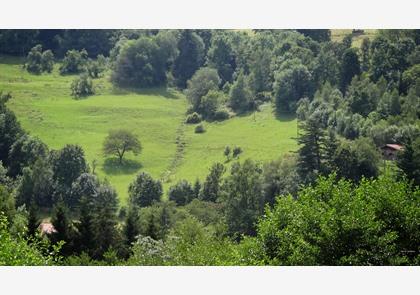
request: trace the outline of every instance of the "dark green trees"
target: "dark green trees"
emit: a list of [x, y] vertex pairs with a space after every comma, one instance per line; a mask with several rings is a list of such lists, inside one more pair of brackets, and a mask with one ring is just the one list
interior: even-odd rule
[[42, 51], [42, 45], [38, 44], [30, 50], [27, 56], [25, 66], [28, 72], [35, 74], [39, 74], [43, 72], [48, 72], [48, 73], [52, 72], [54, 64], [54, 55], [51, 50]]
[[237, 79], [230, 89], [229, 98], [229, 104], [233, 110], [238, 112], [245, 111], [249, 110], [252, 105], [253, 100], [252, 93], [244, 76], [243, 73], [240, 73]]
[[228, 35], [226, 34], [218, 34], [213, 36], [207, 57], [208, 57], [208, 65], [216, 69], [217, 69], [219, 77], [221, 78], [221, 85], [232, 81], [232, 76], [235, 71], [236, 67], [235, 55]]
[[348, 48], [344, 53], [342, 57], [341, 65], [340, 82], [340, 89], [344, 94], [353, 77], [360, 74], [360, 65], [358, 53], [357, 49], [353, 48]]
[[220, 196], [221, 194], [221, 180], [222, 176], [225, 171], [225, 167], [222, 165], [224, 164], [216, 163], [210, 168], [210, 171], [206, 178], [205, 183], [204, 181], [200, 197], [202, 200], [215, 202]]
[[263, 212], [265, 204], [262, 183], [262, 169], [250, 159], [248, 159], [242, 164], [237, 162], [232, 165], [230, 175], [228, 176], [223, 184], [223, 199], [225, 207], [228, 231], [233, 236], [242, 234], [253, 235], [255, 232], [255, 223], [257, 219]]
[[136, 179], [129, 185], [129, 191], [130, 203], [141, 207], [150, 206], [154, 201], [159, 201], [162, 194], [162, 186], [160, 180], [154, 180], [149, 174], [145, 172], [141, 172], [141, 173], [137, 175]]
[[163, 53], [160, 51], [165, 49], [160, 47], [159, 46], [155, 38], [143, 36], [136, 40], [127, 42], [121, 51], [116, 60], [111, 79], [114, 84], [121, 87], [132, 87], [136, 88], [141, 87], [151, 87], [163, 84], [166, 80], [166, 71], [167, 61]]
[[191, 201], [194, 197], [194, 193], [193, 189], [191, 185], [188, 181], [184, 180], [180, 180], [176, 185], [170, 187], [168, 194], [169, 200], [174, 201], [179, 205], [185, 205]]
[[67, 74], [74, 74], [83, 72], [86, 68], [88, 54], [86, 50], [82, 50], [78, 51], [73, 49], [68, 51], [67, 52], [65, 56], [59, 69], [59, 70], [62, 75]]
[[179, 55], [177, 57], [174, 62], [173, 69], [173, 74], [176, 81], [176, 85], [181, 88], [185, 88], [188, 80], [191, 78], [198, 68], [202, 66], [204, 61], [204, 44], [201, 38], [195, 33], [191, 30], [183, 30], [179, 39], [178, 44]]
[[399, 153], [397, 159], [397, 165], [403, 174], [404, 173], [409, 180], [412, 180], [415, 185], [420, 185], [420, 139], [419, 138], [415, 139], [408, 139], [404, 146], [404, 150]]

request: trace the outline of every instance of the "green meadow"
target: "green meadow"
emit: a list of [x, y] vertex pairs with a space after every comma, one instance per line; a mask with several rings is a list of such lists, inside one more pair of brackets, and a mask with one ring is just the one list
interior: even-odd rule
[[[194, 125], [184, 124], [187, 101], [182, 93], [161, 88], [142, 90], [123, 90], [113, 88], [107, 76], [94, 80], [96, 95], [77, 100], [70, 96], [70, 85], [75, 76], [59, 76], [57, 64], [52, 74], [31, 75], [22, 68], [23, 59], [0, 56], [0, 91], [11, 91], [13, 98], [7, 103], [17, 116], [24, 129], [34, 136], [38, 137], [53, 149], [58, 149], [67, 144], [78, 144], [82, 146], [90, 166], [101, 179], [107, 179], [116, 189], [123, 204], [126, 202], [128, 185], [139, 171], [147, 171], [154, 177], [163, 180], [165, 191], [178, 180], [183, 179], [193, 181], [197, 178], [203, 179], [214, 162], [221, 162], [230, 165], [235, 161], [240, 161], [249, 157], [261, 161], [278, 158], [282, 154], [296, 150], [297, 119], [288, 115], [275, 116], [271, 104], [262, 105], [260, 111], [220, 122], [203, 122], [207, 132], [200, 134], [194, 134]], [[110, 129], [125, 128], [134, 132], [141, 141], [143, 149], [140, 155], [126, 154], [123, 166], [118, 165], [116, 159], [104, 156], [102, 152], [102, 143]], [[223, 152], [226, 145], [242, 147], [243, 152], [237, 160], [226, 161]]]

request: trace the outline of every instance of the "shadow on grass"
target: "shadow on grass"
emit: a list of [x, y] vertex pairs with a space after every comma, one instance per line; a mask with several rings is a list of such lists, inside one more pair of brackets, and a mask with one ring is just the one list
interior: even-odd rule
[[287, 112], [278, 112], [274, 111], [275, 118], [280, 121], [283, 122], [287, 122], [292, 121], [296, 119], [296, 115], [295, 113]]
[[131, 93], [135, 93], [141, 95], [152, 95], [156, 96], [157, 95], [162, 96], [169, 99], [177, 99], [179, 98], [177, 90], [170, 88], [165, 87], [153, 88], [144, 88], [142, 89], [138, 88], [126, 87], [122, 88], [114, 86], [111, 91], [115, 95], [123, 95]]
[[128, 159], [123, 159], [122, 163], [120, 164], [118, 159], [116, 158], [107, 158], [104, 163], [103, 168], [104, 172], [109, 175], [117, 175], [132, 174], [142, 168], [142, 164], [139, 162], [134, 160]]

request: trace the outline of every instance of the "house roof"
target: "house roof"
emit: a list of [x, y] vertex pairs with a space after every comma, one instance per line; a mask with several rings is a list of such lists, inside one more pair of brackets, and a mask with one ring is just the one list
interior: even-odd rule
[[398, 150], [398, 151], [403, 149], [403, 146], [398, 144], [387, 144], [382, 148], [390, 148], [394, 150]]

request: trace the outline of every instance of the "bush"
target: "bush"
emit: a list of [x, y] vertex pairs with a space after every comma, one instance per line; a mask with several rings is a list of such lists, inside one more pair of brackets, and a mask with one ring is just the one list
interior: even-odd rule
[[92, 78], [99, 78], [101, 75], [106, 69], [107, 62], [106, 58], [102, 55], [98, 55], [96, 60], [94, 60], [90, 59], [87, 65], [87, 69], [88, 75]]
[[217, 109], [213, 116], [213, 119], [219, 121], [221, 121], [226, 120], [230, 118], [230, 114], [228, 110], [226, 108], [222, 107], [221, 107]]
[[233, 157], [236, 158], [240, 155], [238, 154], [241, 154], [243, 151], [241, 147], [234, 147], [232, 151]]
[[77, 98], [86, 96], [94, 94], [94, 89], [93, 84], [91, 78], [89, 78], [87, 74], [82, 74], [72, 82], [71, 86], [72, 96]]
[[200, 115], [198, 113], [194, 112], [194, 113], [188, 115], [185, 122], [188, 124], [195, 124], [200, 123], [202, 119]]
[[50, 73], [52, 72], [54, 64], [54, 55], [51, 50], [47, 50], [42, 53], [41, 64], [42, 71], [44, 71]]
[[79, 51], [75, 50], [68, 50], [59, 69], [61, 75], [62, 74], [71, 74], [83, 72], [86, 68], [87, 58], [88, 54], [86, 50], [82, 49], [84, 50]]
[[195, 133], [203, 133], [205, 132], [205, 128], [204, 128], [203, 124], [200, 124], [196, 126], [195, 129]]
[[45, 71], [49, 73], [52, 72], [54, 63], [54, 56], [51, 50], [49, 50], [42, 52], [42, 46], [39, 44], [32, 48], [28, 54], [25, 66], [28, 72], [35, 74], [40, 74]]

